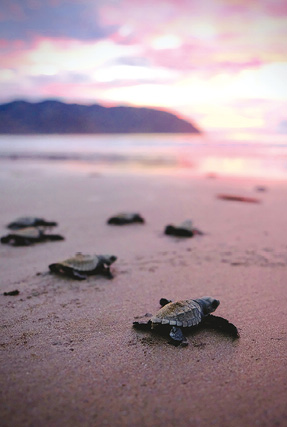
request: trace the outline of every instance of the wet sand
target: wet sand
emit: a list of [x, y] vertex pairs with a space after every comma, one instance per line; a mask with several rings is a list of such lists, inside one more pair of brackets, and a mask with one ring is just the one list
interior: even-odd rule
[[[108, 172], [94, 173], [56, 167], [47, 168], [45, 164], [29, 167], [27, 162], [1, 162], [0, 177], [1, 203], [1, 235], [7, 234], [6, 224], [20, 216], [30, 215], [41, 216], [60, 223], [53, 231], [65, 236], [65, 241], [44, 243], [28, 247], [0, 246], [1, 277], [0, 402], [1, 426], [153, 426], [285, 426], [287, 417], [286, 400], [287, 383], [286, 350], [286, 289], [287, 269], [286, 218], [287, 182], [199, 177], [170, 174]], [[187, 335], [189, 345], [184, 348], [171, 346], [166, 339], [152, 333], [133, 330], [132, 324], [136, 317], [156, 312], [161, 296], [173, 300], [199, 297], [210, 295], [222, 301], [215, 314], [226, 318], [238, 327], [241, 336], [238, 341], [213, 330], [200, 330]], [[111, 253], [119, 258], [112, 266], [113, 280], [93, 275], [83, 282], [49, 275], [48, 264], [68, 257], [79, 251], [86, 253]], [[180, 222], [190, 217], [205, 235], [183, 239], [163, 235], [164, 225]], [[119, 227], [106, 225], [107, 217], [122, 211], [139, 211], [147, 223]], [[219, 193], [260, 199], [260, 204], [217, 199]], [[3, 296], [4, 291], [20, 290], [18, 296]], [[257, 185], [266, 186], [266, 191], [255, 191]]]

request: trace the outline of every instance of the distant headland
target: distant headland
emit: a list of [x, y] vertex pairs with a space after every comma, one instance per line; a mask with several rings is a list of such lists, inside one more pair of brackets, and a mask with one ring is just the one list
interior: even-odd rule
[[123, 133], [200, 133], [199, 129], [189, 122], [181, 119], [175, 115], [167, 112], [150, 108], [143, 108], [119, 106], [115, 107], [106, 107], [96, 104], [90, 106], [78, 104], [68, 104], [53, 100], [47, 100], [37, 103], [33, 103], [19, 100], [0, 105], [0, 134], [100, 134]]

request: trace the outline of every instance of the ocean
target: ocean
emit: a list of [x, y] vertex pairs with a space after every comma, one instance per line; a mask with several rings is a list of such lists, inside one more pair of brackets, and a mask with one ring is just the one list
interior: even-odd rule
[[132, 171], [138, 170], [160, 172], [175, 172], [213, 176], [258, 177], [283, 180], [287, 180], [287, 135], [256, 132], [230, 132], [226, 131], [200, 134], [140, 134], [78, 135], [0, 135], [0, 162], [7, 160], [21, 161], [30, 160], [29, 164], [43, 161], [53, 164], [57, 163], [69, 168], [77, 167], [89, 171], [106, 169]]

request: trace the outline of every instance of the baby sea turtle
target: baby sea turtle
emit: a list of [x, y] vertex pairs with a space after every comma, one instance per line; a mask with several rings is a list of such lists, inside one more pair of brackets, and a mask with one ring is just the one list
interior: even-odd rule
[[195, 235], [196, 234], [202, 235], [203, 233], [199, 230], [193, 227], [192, 225], [192, 221], [191, 220], [187, 220], [176, 226], [172, 225], [167, 225], [165, 229], [165, 234], [170, 235], [172, 235], [180, 237], [191, 237]]
[[47, 234], [41, 229], [34, 227], [29, 227], [17, 230], [16, 230], [1, 238], [1, 243], [6, 244], [10, 244], [14, 246], [28, 246], [34, 243], [42, 242], [47, 241], [53, 241], [64, 240], [63, 236], [56, 234]]
[[214, 312], [220, 304], [220, 301], [211, 297], [203, 297], [196, 299], [190, 299], [173, 302], [164, 298], [160, 300], [161, 309], [147, 321], [141, 321], [133, 322], [133, 326], [138, 329], [159, 329], [159, 332], [166, 332], [167, 327], [169, 335], [172, 344], [176, 345], [180, 344], [184, 346], [189, 345], [185, 336], [184, 336], [181, 328], [189, 328], [197, 326], [201, 323], [208, 327], [221, 330], [235, 337], [239, 337], [239, 335], [236, 327], [225, 319], [211, 315], [210, 313]]
[[107, 222], [108, 224], [119, 225], [124, 225], [134, 223], [143, 223], [145, 222], [141, 215], [137, 213], [121, 213], [108, 219]]
[[57, 226], [57, 223], [53, 221], [46, 221], [46, 220], [42, 218], [32, 217], [21, 217], [12, 222], [7, 225], [7, 228], [14, 230], [16, 230], [29, 227], [52, 227]]
[[78, 252], [75, 256], [60, 262], [54, 263], [49, 265], [49, 269], [54, 273], [66, 275], [79, 280], [87, 279], [87, 276], [92, 275], [100, 274], [111, 278], [113, 277], [110, 271], [110, 265], [117, 260], [117, 257], [113, 255], [88, 255]]

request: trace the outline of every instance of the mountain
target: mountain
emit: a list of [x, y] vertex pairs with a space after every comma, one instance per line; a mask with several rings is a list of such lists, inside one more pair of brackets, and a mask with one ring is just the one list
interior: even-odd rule
[[192, 124], [170, 113], [154, 109], [146, 108], [122, 107], [123, 106], [106, 108], [100, 105], [90, 105], [68, 104], [52, 100], [47, 100], [39, 103], [32, 103], [24, 101], [16, 101], [0, 105], [0, 134], [66, 134], [121, 133], [200, 133], [200, 131]]

